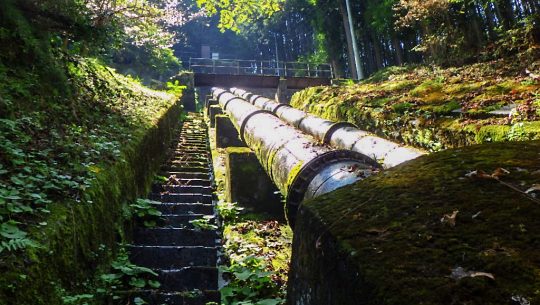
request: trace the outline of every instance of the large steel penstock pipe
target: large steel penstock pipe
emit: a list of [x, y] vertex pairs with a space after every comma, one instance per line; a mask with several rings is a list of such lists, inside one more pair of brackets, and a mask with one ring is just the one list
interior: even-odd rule
[[293, 220], [298, 206], [303, 200], [316, 197], [357, 181], [369, 176], [379, 170], [378, 163], [360, 153], [347, 150], [333, 150], [326, 146], [318, 144], [314, 138], [303, 133], [279, 119], [271, 112], [254, 106], [245, 100], [221, 88], [212, 88], [212, 94], [229, 116], [240, 133], [241, 137], [254, 152], [265, 170], [286, 199], [287, 213], [290, 219]]
[[418, 149], [401, 145], [359, 129], [351, 123], [345, 122], [335, 122], [323, 119], [292, 107], [286, 104], [280, 104], [268, 98], [248, 92], [238, 88], [231, 88], [231, 91], [237, 96], [247, 100], [256, 107], [272, 112], [284, 121], [308, 134], [313, 136], [324, 143], [340, 149], [352, 150], [378, 160], [386, 169], [422, 155], [426, 153]]

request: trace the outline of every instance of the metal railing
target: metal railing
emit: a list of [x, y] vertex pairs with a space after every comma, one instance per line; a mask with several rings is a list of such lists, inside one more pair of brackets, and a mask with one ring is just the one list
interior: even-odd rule
[[313, 64], [297, 62], [285, 62], [269, 61], [247, 60], [219, 59], [197, 58], [190, 58], [189, 63], [189, 69], [195, 73], [214, 74], [243, 75], [277, 76], [292, 77], [333, 78], [333, 72], [330, 64]]

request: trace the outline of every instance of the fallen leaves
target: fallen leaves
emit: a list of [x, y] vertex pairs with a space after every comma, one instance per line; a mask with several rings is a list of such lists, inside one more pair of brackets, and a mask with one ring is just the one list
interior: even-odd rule
[[530, 188], [525, 191], [525, 193], [535, 198], [540, 195], [540, 184], [533, 184]]
[[456, 223], [456, 217], [459, 212], [459, 210], [455, 210], [450, 214], [446, 214], [440, 219], [441, 223], [451, 225], [449, 226], [454, 227]]
[[496, 168], [491, 174], [487, 174], [487, 173], [481, 170], [476, 170], [468, 173], [464, 175], [469, 178], [488, 179], [493, 179], [498, 180], [502, 177], [511, 173], [507, 170], [503, 168]]
[[468, 277], [474, 278], [475, 277], [486, 277], [495, 280], [495, 276], [491, 273], [476, 271], [467, 271], [462, 267], [457, 267], [453, 269], [452, 268], [450, 277], [456, 280], [459, 280]]
[[540, 192], [540, 184], [534, 184], [528, 189], [524, 191], [517, 187], [509, 183], [505, 182], [501, 180], [502, 177], [510, 174], [510, 171], [503, 168], [497, 168], [490, 174], [487, 173], [481, 170], [475, 170], [469, 172], [464, 176], [468, 178], [481, 179], [492, 180], [496, 181], [505, 186], [511, 189], [524, 195], [530, 200], [540, 204], [540, 200], [536, 198]]

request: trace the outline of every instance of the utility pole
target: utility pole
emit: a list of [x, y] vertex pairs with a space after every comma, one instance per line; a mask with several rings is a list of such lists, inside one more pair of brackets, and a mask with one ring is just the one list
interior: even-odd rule
[[362, 67], [360, 61], [360, 57], [358, 52], [358, 48], [356, 39], [354, 29], [352, 17], [350, 2], [349, 0], [345, 0], [346, 2], [346, 8], [348, 20], [350, 35], [351, 35], [353, 52], [354, 56], [354, 64], [355, 66], [350, 68], [356, 70], [356, 73], [353, 73], [354, 76], [356, 74], [359, 80], [363, 79], [364, 75]]
[[277, 33], [274, 33], [275, 46], [275, 50], [276, 66], [276, 71], [278, 76], [280, 76], [279, 63], [278, 50], [277, 37]]

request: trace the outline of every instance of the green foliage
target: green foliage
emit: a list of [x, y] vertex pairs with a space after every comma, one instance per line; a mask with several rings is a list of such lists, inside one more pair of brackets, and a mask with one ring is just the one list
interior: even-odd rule
[[233, 203], [222, 200], [220, 200], [217, 204], [217, 209], [218, 213], [223, 220], [227, 222], [234, 222], [237, 220], [240, 213], [243, 209], [242, 207], [239, 207], [237, 203]]
[[195, 228], [197, 230], [217, 230], [219, 227], [211, 222], [214, 220], [214, 216], [208, 215], [207, 215], [202, 218], [201, 218], [189, 221]]
[[160, 202], [158, 202], [147, 199], [138, 198], [135, 203], [128, 204], [128, 209], [124, 212], [126, 213], [125, 217], [129, 219], [132, 216], [136, 216], [136, 220], [142, 223], [145, 227], [155, 227], [162, 214], [156, 207], [156, 204]]
[[[40, 219], [50, 212], [49, 205], [54, 201], [70, 199], [75, 202], [93, 203], [84, 194], [91, 187], [97, 174], [106, 166], [115, 162], [124, 162], [120, 150], [122, 143], [126, 143], [131, 139], [134, 126], [140, 129], [153, 124], [149, 118], [156, 117], [171, 103], [170, 96], [150, 91], [102, 66], [96, 61], [72, 58], [66, 66], [72, 89], [78, 99], [69, 103], [56, 103], [54, 96], [52, 101], [45, 100], [17, 118], [0, 118], [0, 198], [0, 223], [25, 233], [27, 225], [38, 226], [48, 225]], [[0, 252], [11, 252], [38, 245], [26, 236], [15, 237], [11, 234], [0, 234]], [[17, 80], [7, 78], [4, 84], [14, 89], [17, 85]], [[25, 111], [26, 103], [18, 103], [14, 111]], [[148, 103], [150, 96], [154, 97], [154, 102]], [[24, 92], [30, 96], [34, 93]]]
[[278, 288], [272, 280], [273, 273], [266, 271], [266, 267], [262, 259], [254, 256], [247, 256], [241, 260], [233, 262], [229, 267], [221, 267], [221, 271], [230, 276], [230, 280], [227, 285], [220, 289], [222, 300], [222, 304], [227, 305], [271, 305], [284, 304], [284, 300], [276, 297]]
[[391, 106], [394, 112], [395, 111], [397, 113], [405, 113], [405, 112], [413, 107], [413, 104], [406, 102], [402, 102], [404, 103], [400, 103], [394, 104]]
[[246, 27], [258, 20], [268, 18], [280, 10], [285, 0], [265, 0], [261, 1], [241, 0], [237, 0], [233, 2], [229, 1], [209, 0], [197, 0], [198, 6], [205, 9], [210, 15], [219, 14], [220, 18], [218, 27], [223, 31], [227, 30], [231, 30], [235, 32], [240, 32], [242, 27]]
[[27, 237], [27, 233], [23, 231], [16, 225], [20, 224], [12, 220], [0, 224], [0, 235], [5, 239], [0, 242], [0, 253], [5, 250], [10, 251], [14, 251], [21, 250], [27, 248], [34, 248], [39, 247], [39, 244], [32, 240]]
[[72, 305], [107, 304], [125, 304], [131, 302], [135, 304], [149, 304], [140, 297], [136, 297], [131, 300], [125, 300], [130, 295], [125, 293], [143, 289], [158, 289], [161, 285], [155, 278], [159, 275], [148, 268], [136, 265], [129, 261], [129, 254], [122, 245], [117, 256], [110, 264], [106, 271], [99, 273], [95, 282], [93, 285], [86, 285], [84, 293], [72, 295], [66, 295], [65, 291], [61, 291], [64, 295], [62, 298], [64, 305]]
[[174, 95], [175, 96], [179, 97], [182, 93], [187, 87], [183, 85], [180, 84], [178, 80], [173, 81], [175, 82], [167, 82], [166, 84], [167, 88], [167, 92]]
[[326, 64], [328, 61], [328, 53], [325, 45], [327, 42], [326, 37], [324, 33], [317, 33], [315, 36], [315, 47], [313, 53], [306, 55], [300, 56], [296, 61], [312, 64]]
[[111, 264], [112, 272], [100, 275], [101, 280], [105, 285], [105, 290], [100, 290], [97, 292], [105, 293], [105, 295], [113, 296], [113, 300], [117, 292], [123, 291], [127, 289], [158, 288], [160, 285], [158, 281], [151, 279], [156, 276], [157, 278], [158, 274], [148, 268], [135, 265], [129, 261], [128, 253], [124, 250], [121, 250], [116, 259]]

